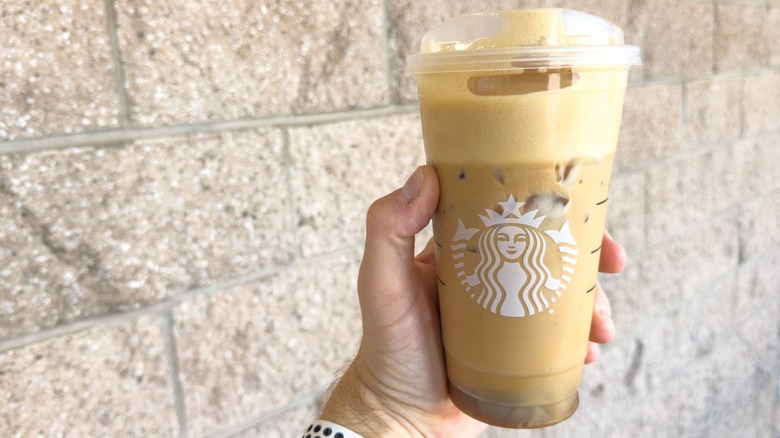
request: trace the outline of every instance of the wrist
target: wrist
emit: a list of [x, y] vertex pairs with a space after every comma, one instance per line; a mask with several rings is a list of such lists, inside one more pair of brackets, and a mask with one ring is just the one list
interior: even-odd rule
[[413, 437], [424, 436], [406, 419], [410, 417], [394, 406], [389, 401], [385, 400], [369, 387], [361, 377], [356, 365], [357, 359], [349, 367], [330, 395], [323, 408], [320, 418], [343, 426], [365, 437], [384, 436]]

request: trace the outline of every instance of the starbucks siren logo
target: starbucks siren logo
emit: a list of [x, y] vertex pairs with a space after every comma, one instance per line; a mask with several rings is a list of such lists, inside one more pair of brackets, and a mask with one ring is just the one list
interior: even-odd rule
[[[460, 219], [451, 246], [454, 265], [466, 291], [483, 308], [495, 314], [508, 317], [523, 317], [540, 313], [550, 308], [566, 289], [574, 270], [579, 252], [567, 221], [557, 230], [539, 231], [546, 216], [536, 217], [538, 210], [521, 213], [521, 209], [526, 203], [516, 201], [511, 194], [506, 202], [498, 202], [504, 210], [500, 213], [486, 209], [487, 216], [480, 215], [485, 229], [466, 228]], [[560, 277], [556, 279], [545, 264], [545, 256], [549, 251], [555, 251], [561, 261], [562, 271]], [[478, 261], [471, 274], [467, 274], [468, 243], [476, 238]]]

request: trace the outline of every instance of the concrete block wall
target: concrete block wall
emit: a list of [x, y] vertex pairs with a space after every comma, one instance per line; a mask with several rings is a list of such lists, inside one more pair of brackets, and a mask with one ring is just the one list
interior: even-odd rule
[[596, 364], [587, 367], [579, 412], [559, 426], [531, 432], [489, 429], [485, 437], [780, 436], [780, 329], [780, 180], [780, 0], [492, 0], [481, 2], [430, 0], [263, 1], [111, 0], [82, 2], [5, 0], [0, 5], [0, 401], [0, 436], [144, 436], [205, 437], [296, 436], [319, 409], [320, 397], [356, 349], [361, 329], [354, 282], [361, 254], [364, 212], [373, 199], [401, 185], [417, 164], [424, 162], [413, 81], [403, 75], [404, 62], [426, 29], [450, 16], [471, 11], [518, 7], [563, 6], [595, 13], [621, 25], [629, 42], [642, 46], [645, 66], [631, 73], [608, 219], [609, 230], [627, 247], [631, 261], [624, 274], [601, 278], [611, 298], [619, 335]]

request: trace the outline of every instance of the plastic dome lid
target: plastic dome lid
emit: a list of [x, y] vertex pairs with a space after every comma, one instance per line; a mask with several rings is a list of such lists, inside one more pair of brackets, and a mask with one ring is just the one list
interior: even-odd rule
[[439, 25], [427, 33], [422, 40], [419, 54], [408, 56], [406, 74], [417, 74], [480, 71], [511, 70], [574, 67], [625, 67], [641, 64], [638, 47], [624, 44], [623, 32], [619, 27], [601, 18], [585, 13], [567, 9], [526, 9], [502, 11], [494, 13], [477, 13], [458, 16]]

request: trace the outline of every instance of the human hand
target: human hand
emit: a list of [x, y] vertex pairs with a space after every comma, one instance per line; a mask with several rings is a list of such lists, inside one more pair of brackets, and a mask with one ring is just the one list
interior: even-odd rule
[[[373, 203], [368, 213], [366, 244], [358, 280], [358, 287], [363, 323], [363, 338], [357, 355], [325, 404], [321, 417], [349, 428], [365, 436], [478, 436], [487, 426], [461, 412], [449, 399], [440, 327], [434, 252], [432, 242], [414, 258], [414, 238], [429, 222], [437, 206], [439, 191], [437, 175], [431, 166], [422, 166], [416, 170], [403, 187]], [[586, 364], [598, 358], [598, 343], [610, 342], [616, 332], [610, 316], [608, 297], [597, 286]], [[602, 272], [620, 272], [626, 263], [626, 256], [621, 246], [605, 232], [600, 262]]]

